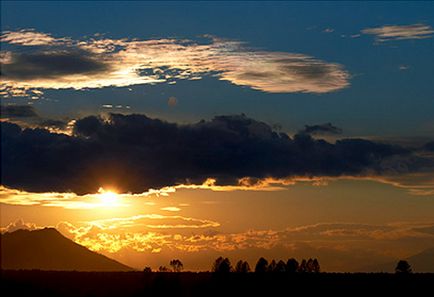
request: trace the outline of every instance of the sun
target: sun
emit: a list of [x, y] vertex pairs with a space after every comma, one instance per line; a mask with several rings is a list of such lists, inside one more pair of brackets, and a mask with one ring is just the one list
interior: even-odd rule
[[109, 190], [107, 190], [107, 191], [102, 188], [101, 188], [97, 191], [99, 192], [98, 197], [100, 199], [101, 205], [106, 207], [110, 207], [114, 206], [118, 204], [118, 195], [116, 192]]

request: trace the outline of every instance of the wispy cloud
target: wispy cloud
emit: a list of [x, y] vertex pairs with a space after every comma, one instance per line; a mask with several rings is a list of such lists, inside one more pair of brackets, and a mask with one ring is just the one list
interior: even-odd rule
[[422, 24], [412, 24], [410, 25], [388, 25], [380, 27], [362, 29], [364, 30], [360, 31], [364, 34], [375, 35], [378, 42], [382, 42], [394, 40], [420, 39], [431, 38], [434, 31], [432, 27], [428, 25]]
[[[360, 244], [372, 242], [410, 239], [434, 243], [434, 234], [426, 231], [433, 228], [433, 222], [407, 223], [376, 225], [349, 223], [325, 223], [287, 228], [282, 230], [248, 230], [244, 232], [232, 233], [224, 233], [208, 230], [219, 226], [218, 222], [211, 223], [205, 220], [199, 220], [200, 230], [193, 233], [182, 233], [175, 227], [165, 228], [165, 233], [161, 233], [156, 230], [150, 230], [143, 224], [143, 220], [154, 219], [150, 216], [134, 216], [136, 217], [87, 222], [77, 226], [66, 222], [59, 223], [58, 227], [65, 235], [94, 250], [109, 252], [117, 252], [123, 249], [128, 248], [138, 251], [154, 251], [175, 250], [187, 252], [196, 252], [210, 250], [224, 252], [238, 250], [244, 250], [253, 248], [270, 249], [280, 246], [289, 246], [296, 244], [308, 243], [320, 246], [353, 248], [356, 241]], [[162, 216], [157, 218], [163, 221], [173, 218]]]
[[[99, 193], [83, 195], [79, 195], [69, 192], [57, 193], [59, 192], [34, 193], [20, 190], [7, 188], [3, 186], [0, 186], [0, 203], [12, 205], [31, 206], [29, 205], [37, 206], [58, 207], [68, 209], [91, 209], [113, 207], [125, 207], [129, 205], [124, 201], [123, 201], [126, 194], [119, 194], [119, 199], [109, 205], [101, 199], [101, 194]], [[144, 197], [150, 194], [144, 192], [143, 197]], [[137, 195], [132, 195], [129, 197], [137, 197]]]
[[169, 206], [167, 207], [160, 208], [162, 209], [160, 210], [172, 212], [177, 212], [181, 211], [181, 208], [173, 206]]
[[349, 75], [340, 64], [326, 62], [301, 54], [268, 51], [250, 48], [240, 41], [208, 37], [207, 43], [198, 43], [192, 40], [174, 39], [158, 39], [152, 40], [95, 38], [80, 40], [73, 40], [69, 38], [56, 38], [51, 35], [30, 30], [12, 31], [4, 32], [0, 39], [10, 47], [17, 46], [25, 47], [25, 50], [8, 49], [2, 52], [2, 82], [0, 94], [4, 96], [21, 96], [34, 90], [75, 88], [76, 89], [99, 88], [110, 86], [122, 87], [140, 84], [173, 83], [177, 80], [197, 80], [206, 75], [211, 75], [234, 84], [249, 87], [266, 92], [277, 93], [307, 92], [318, 93], [332, 92], [348, 86]]
[[56, 38], [49, 34], [38, 32], [32, 29], [24, 29], [17, 31], [5, 31], [0, 38], [0, 41], [12, 44], [27, 46], [45, 46], [59, 44], [64, 44], [72, 41], [67, 38]]

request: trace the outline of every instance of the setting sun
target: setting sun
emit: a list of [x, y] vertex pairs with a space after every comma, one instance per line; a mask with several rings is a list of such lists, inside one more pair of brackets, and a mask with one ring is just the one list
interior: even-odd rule
[[100, 188], [98, 192], [99, 192], [98, 197], [100, 200], [102, 206], [107, 207], [112, 207], [118, 204], [118, 194], [114, 192], [109, 190], [107, 191], [102, 188]]

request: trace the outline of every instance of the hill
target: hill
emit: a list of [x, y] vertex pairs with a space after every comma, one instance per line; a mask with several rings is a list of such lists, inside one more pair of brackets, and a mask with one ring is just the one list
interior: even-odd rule
[[114, 260], [90, 250], [76, 243], [65, 237], [54, 228], [46, 228], [32, 231], [26, 230], [20, 230], [0, 235], [1, 257], [0, 265], [2, 269], [29, 269], [52, 270], [102, 271], [131, 271], [133, 269]]
[[[414, 272], [423, 273], [430, 273], [434, 272], [434, 248], [430, 248], [423, 251], [415, 255], [409, 257], [405, 259], [409, 262]], [[373, 272], [393, 272], [399, 259], [397, 258], [395, 262], [391, 262], [385, 263], [364, 267], [358, 271]]]
[[413, 268], [414, 271], [419, 272], [434, 272], [434, 248], [430, 248], [410, 257], [407, 259], [410, 264]]

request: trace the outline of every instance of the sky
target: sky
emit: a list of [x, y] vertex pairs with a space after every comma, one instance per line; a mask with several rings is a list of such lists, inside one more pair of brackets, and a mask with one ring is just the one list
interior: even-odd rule
[[430, 2], [144, 2], [135, 1], [21, 2], [1, 1], [1, 80], [0, 85], [2, 160], [0, 199], [0, 224], [3, 232], [24, 228], [56, 227], [68, 238], [135, 268], [167, 266], [170, 259], [179, 257], [187, 270], [208, 270], [214, 258], [224, 254], [233, 260], [246, 259], [252, 264], [261, 256], [277, 259], [317, 257], [325, 271], [356, 271], [372, 265], [410, 256], [434, 246], [434, 37], [434, 4]]

